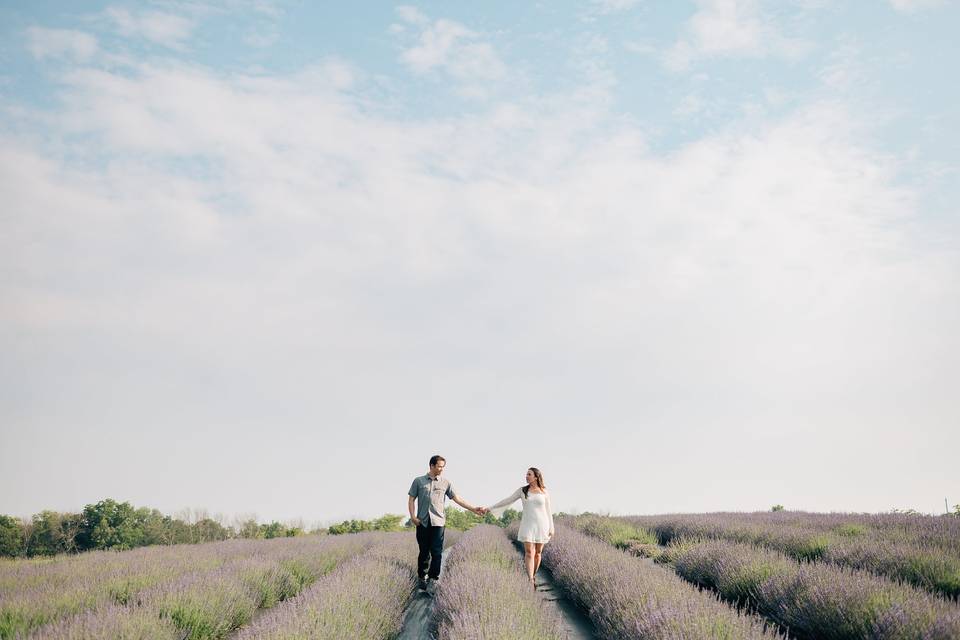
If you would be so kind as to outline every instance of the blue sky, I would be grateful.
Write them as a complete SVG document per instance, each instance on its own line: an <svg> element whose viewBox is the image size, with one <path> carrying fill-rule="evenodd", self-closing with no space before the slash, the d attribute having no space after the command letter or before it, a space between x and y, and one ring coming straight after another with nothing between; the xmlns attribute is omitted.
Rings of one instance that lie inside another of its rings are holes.
<svg viewBox="0 0 960 640"><path fill-rule="evenodd" d="M766 508L773 503L814 510L937 509L960 495L949 452L956 449L960 246L957 210L960 157L960 86L950 80L960 6L947 0L898 0L852 3L747 1L364 4L227 1L0 3L0 195L5 203L0 222L0 464L16 481L0 488L0 511L23 516L44 508L74 509L109 495L173 512L186 507L317 521L403 510L401 491L431 453L442 452L465 498L482 504L507 495L531 464L552 478L557 508L638 513ZM354 497L324 489L355 476Z"/></svg>

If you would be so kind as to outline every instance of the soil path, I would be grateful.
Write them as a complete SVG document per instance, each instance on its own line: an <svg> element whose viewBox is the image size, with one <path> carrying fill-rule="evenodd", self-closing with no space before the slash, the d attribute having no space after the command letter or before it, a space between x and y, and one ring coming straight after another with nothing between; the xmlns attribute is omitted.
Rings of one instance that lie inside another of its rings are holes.
<svg viewBox="0 0 960 640"><path fill-rule="evenodd" d="M542 564L537 573L537 591L548 606L556 609L560 614L567 640L600 640L593 625L584 611L572 603L554 583L552 573Z"/></svg>
<svg viewBox="0 0 960 640"><path fill-rule="evenodd" d="M538 593L547 607L557 611L562 621L566 640L600 640L592 624L584 611L572 603L555 584L552 573L542 564L537 574ZM433 598L426 593L418 590L414 595L406 611L403 627L396 640L435 640L435 636L431 634L431 621L433 610ZM517 548L522 555L522 547L517 544Z"/></svg>
<svg viewBox="0 0 960 640"><path fill-rule="evenodd" d="M555 583L552 574L542 563L536 574L538 595L543 599L546 605L559 613L566 635L567 640L600 640L594 626L584 611L573 603ZM521 554L523 553L522 545L515 543Z"/></svg>
<svg viewBox="0 0 960 640"><path fill-rule="evenodd" d="M414 594L406 611L402 630L395 640L433 640L434 636L431 634L430 625L433 608L433 598L425 592L418 589Z"/></svg>
<svg viewBox="0 0 960 640"><path fill-rule="evenodd" d="M416 589L406 610L402 628L395 640L435 640L435 636L432 632L431 625L433 613L434 597L427 592ZM445 575L445 563L441 563L440 580ZM450 547L444 548L444 555L449 552Z"/></svg>

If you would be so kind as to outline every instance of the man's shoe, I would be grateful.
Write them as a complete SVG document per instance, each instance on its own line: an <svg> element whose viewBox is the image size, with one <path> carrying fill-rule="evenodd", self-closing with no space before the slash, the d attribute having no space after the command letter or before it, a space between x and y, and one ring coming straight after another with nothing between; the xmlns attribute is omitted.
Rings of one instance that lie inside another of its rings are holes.
<svg viewBox="0 0 960 640"><path fill-rule="evenodd" d="M437 579L431 579L426 589L428 594L432 596L435 595L437 588Z"/></svg>
<svg viewBox="0 0 960 640"><path fill-rule="evenodd" d="M420 578L418 582L418 588L421 590L426 591L428 587L428 583L427 583L426 579Z"/></svg>

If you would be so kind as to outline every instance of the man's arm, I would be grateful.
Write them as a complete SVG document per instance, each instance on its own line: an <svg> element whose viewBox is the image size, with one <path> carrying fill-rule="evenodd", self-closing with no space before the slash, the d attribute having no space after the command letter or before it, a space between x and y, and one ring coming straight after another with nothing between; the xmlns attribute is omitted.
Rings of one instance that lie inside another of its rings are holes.
<svg viewBox="0 0 960 640"><path fill-rule="evenodd" d="M416 516L415 507L415 498L412 496L408 496L408 512L411 520L416 526L420 526L421 522Z"/></svg>
<svg viewBox="0 0 960 640"><path fill-rule="evenodd" d="M482 511L479 507L475 507L471 505L464 500L458 495L453 495L452 499L455 503L468 510L479 515L483 515Z"/></svg>

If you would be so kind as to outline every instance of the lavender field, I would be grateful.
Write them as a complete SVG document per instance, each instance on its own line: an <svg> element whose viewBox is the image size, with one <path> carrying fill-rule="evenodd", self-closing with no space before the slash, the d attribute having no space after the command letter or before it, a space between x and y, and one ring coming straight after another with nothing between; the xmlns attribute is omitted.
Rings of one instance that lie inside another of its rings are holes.
<svg viewBox="0 0 960 640"><path fill-rule="evenodd" d="M960 605L957 600L960 577L960 521L954 518L894 514L890 515L783 513L734 513L607 518L598 516L567 518L567 524L589 537L673 571L679 577L741 611L761 616L794 638L856 638L937 639L960 638Z"/></svg>
<svg viewBox="0 0 960 640"><path fill-rule="evenodd" d="M729 638L960 639L960 605L957 601L958 521L923 516L768 513L608 517L589 515L560 517L555 539L545 547L544 562L564 597L586 612L598 638L685 639ZM406 610L416 595L416 546L413 532L373 532L140 548L121 552L96 552L0 562L0 639L27 639L207 639L268 640L364 638L392 639L402 632ZM431 602L430 624L419 637L442 639L560 640L567 637L558 615L531 591L512 540L517 524L508 529L480 524L462 535L450 530L443 576Z"/></svg>

